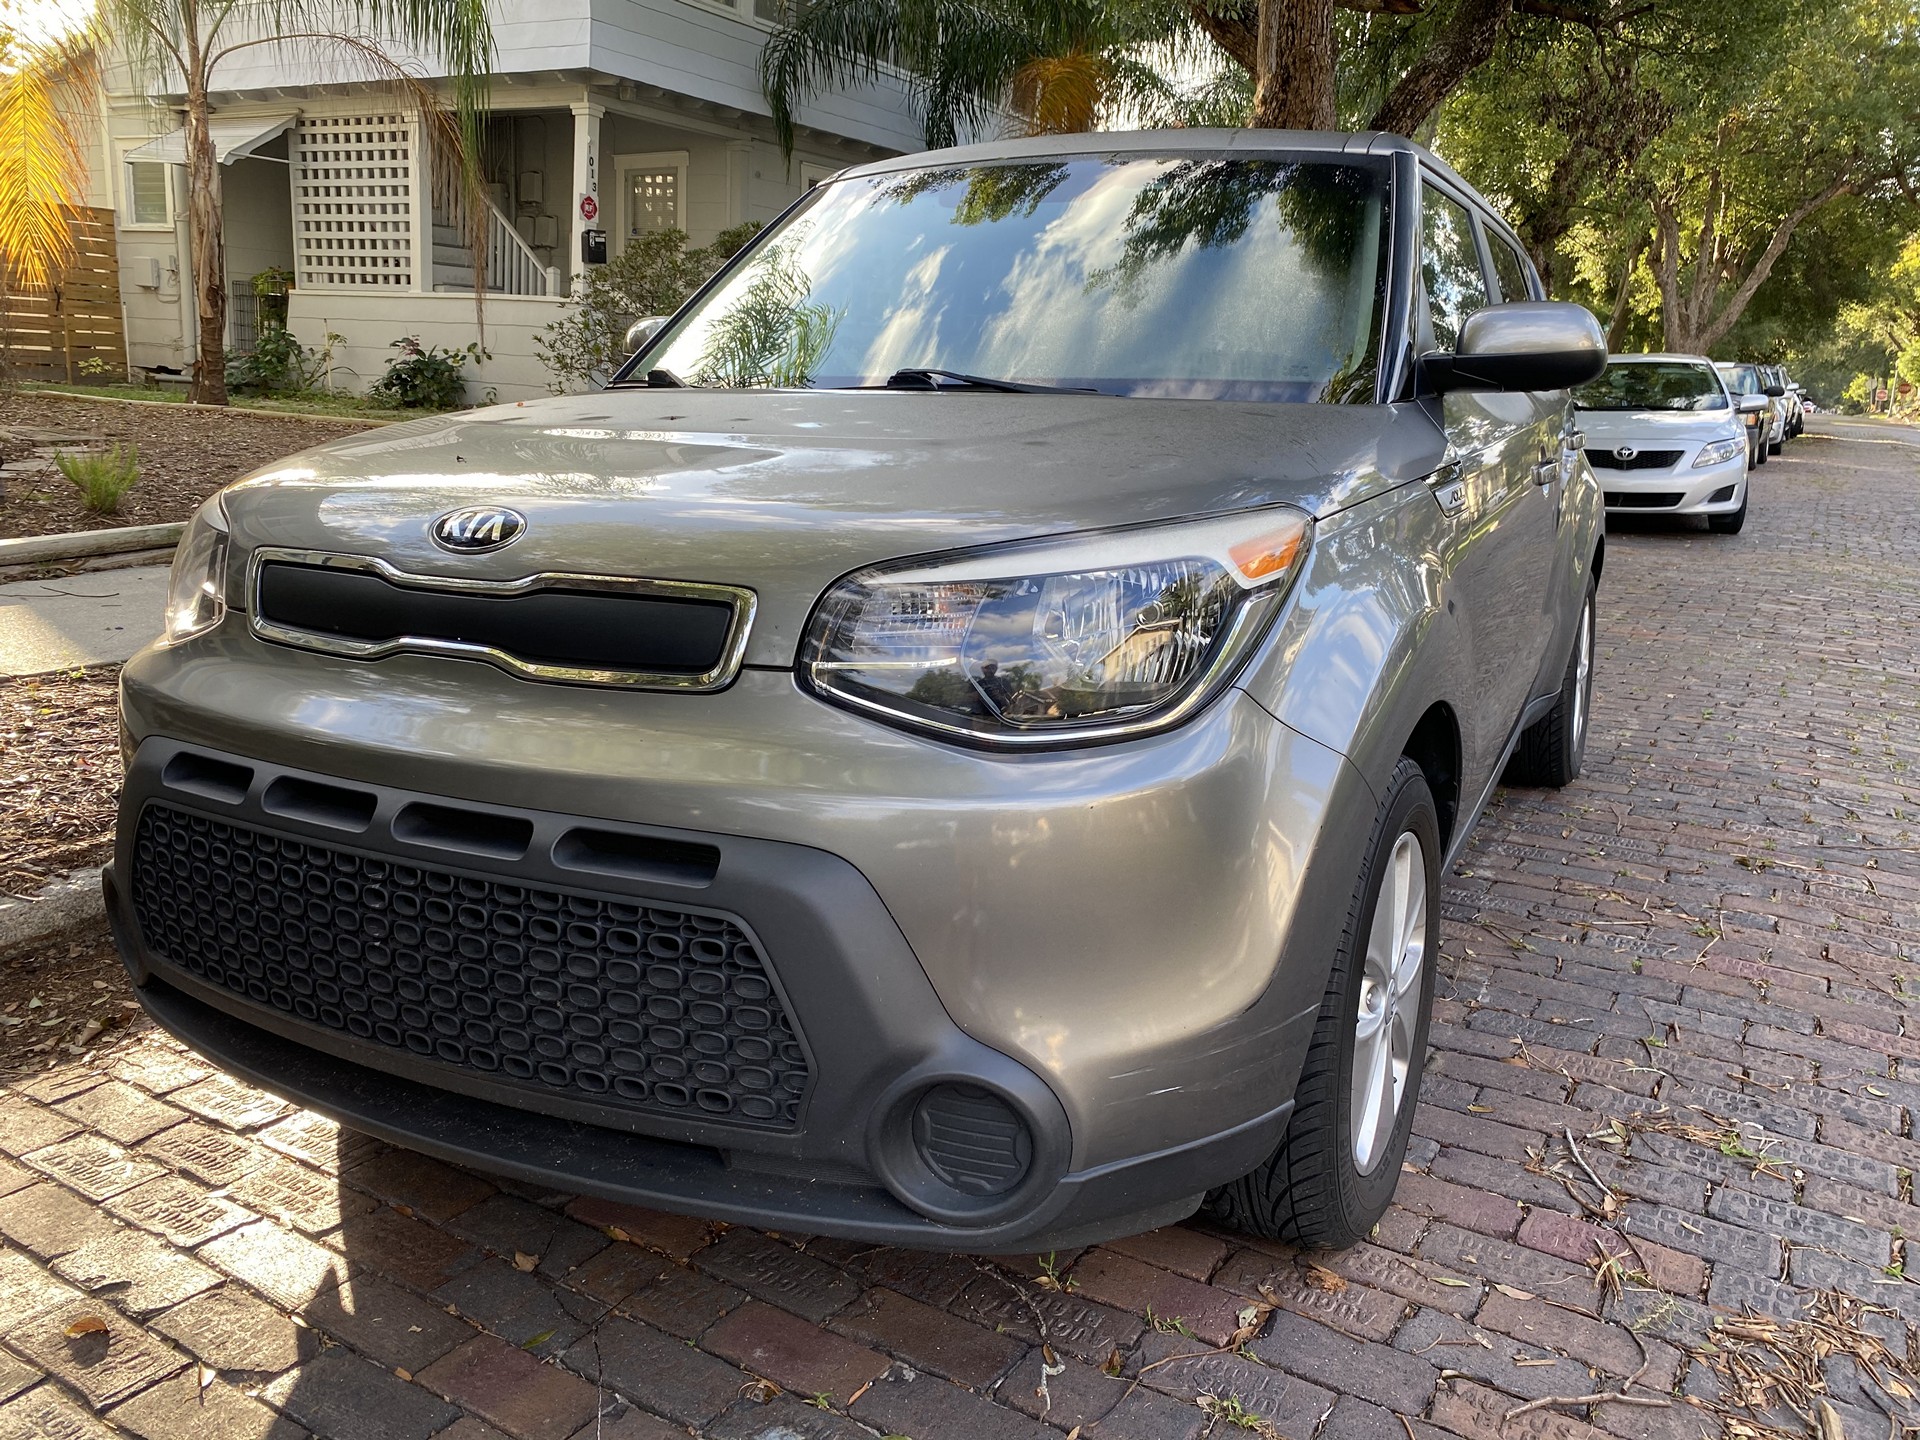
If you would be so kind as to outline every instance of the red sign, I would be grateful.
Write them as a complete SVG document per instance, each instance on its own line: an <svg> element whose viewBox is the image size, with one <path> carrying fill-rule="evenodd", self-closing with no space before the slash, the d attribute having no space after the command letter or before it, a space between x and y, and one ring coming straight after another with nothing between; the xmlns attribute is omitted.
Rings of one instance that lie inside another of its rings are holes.
<svg viewBox="0 0 1920 1440"><path fill-rule="evenodd" d="M583 194L579 201L579 209L582 219L590 222L597 217L598 207L597 201L592 194Z"/></svg>

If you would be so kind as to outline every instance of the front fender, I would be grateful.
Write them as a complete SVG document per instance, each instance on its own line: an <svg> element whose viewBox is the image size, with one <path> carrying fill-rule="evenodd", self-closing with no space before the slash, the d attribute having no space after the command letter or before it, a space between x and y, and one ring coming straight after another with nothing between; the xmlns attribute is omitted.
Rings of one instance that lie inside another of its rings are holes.
<svg viewBox="0 0 1920 1440"><path fill-rule="evenodd" d="M1239 684L1284 724L1348 757L1377 795L1381 793L1414 728L1433 703L1446 703L1459 713L1473 698L1458 691L1473 671L1470 638L1449 595L1442 543L1445 519L1427 483L1414 481L1322 521L1294 601Z"/></svg>

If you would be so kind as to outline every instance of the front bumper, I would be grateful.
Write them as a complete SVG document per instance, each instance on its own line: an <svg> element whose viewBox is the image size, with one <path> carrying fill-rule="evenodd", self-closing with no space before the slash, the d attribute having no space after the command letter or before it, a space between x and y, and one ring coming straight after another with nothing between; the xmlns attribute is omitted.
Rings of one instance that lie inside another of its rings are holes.
<svg viewBox="0 0 1920 1440"><path fill-rule="evenodd" d="M1643 514L1702 515L1735 512L1743 502L1749 477L1746 452L1718 465L1694 469L1690 459L1698 447L1688 450L1679 465L1663 470L1595 470L1604 493L1608 515Z"/></svg>
<svg viewBox="0 0 1920 1440"><path fill-rule="evenodd" d="M891 1243L999 1251L1125 1232L1188 1214L1205 1189L1252 1168L1281 1135L1358 857L1335 815L1374 807L1353 769L1235 692L1174 738L1024 764L907 738L799 696L789 676L750 671L722 697L623 696L517 682L470 663L419 658L367 664L288 654L236 633L231 621L200 641L136 657L123 682L133 744L110 907L141 997L163 1025L240 1072L362 1129L457 1160L665 1209ZM142 815L155 804L219 825L310 850L411 866L449 886L547 888L597 904L666 908L738 927L763 954L806 1064L786 1122L614 1104L599 1074L600 1091L534 1086L294 1012L235 972L220 984L150 941L138 908ZM1019 1184L983 1198L934 1182L914 1145L918 1097L942 1082L986 1091L1020 1116L1029 1149ZM218 770L176 763L184 753L245 771L245 782L197 783ZM704 872L649 869L645 857L699 853ZM517 826L511 854L471 843ZM608 855L643 857L639 867L592 869ZM582 828L619 842L568 846ZM594 741L622 742L616 764Z"/></svg>

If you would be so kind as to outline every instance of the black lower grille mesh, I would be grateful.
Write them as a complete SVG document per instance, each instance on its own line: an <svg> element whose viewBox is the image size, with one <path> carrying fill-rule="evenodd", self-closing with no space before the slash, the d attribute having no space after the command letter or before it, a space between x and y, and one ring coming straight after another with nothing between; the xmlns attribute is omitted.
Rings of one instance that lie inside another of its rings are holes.
<svg viewBox="0 0 1920 1440"><path fill-rule="evenodd" d="M622 1108L779 1128L793 1128L809 1076L807 1061L762 959L745 933L726 919L466 876L356 854L152 803L141 814L134 849L132 900L143 939L157 958L218 987L312 1024L489 1076Z"/></svg>
<svg viewBox="0 0 1920 1440"><path fill-rule="evenodd" d="M1684 497L1684 492L1610 492L1605 492L1605 507L1611 509L1652 509L1671 508L1680 504Z"/></svg>

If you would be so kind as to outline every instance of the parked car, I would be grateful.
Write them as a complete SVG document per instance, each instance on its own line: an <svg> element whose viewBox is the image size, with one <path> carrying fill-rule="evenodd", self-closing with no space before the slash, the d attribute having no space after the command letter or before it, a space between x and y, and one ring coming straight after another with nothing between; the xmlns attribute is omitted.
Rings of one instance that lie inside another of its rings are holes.
<svg viewBox="0 0 1920 1440"><path fill-rule="evenodd" d="M1789 406L1789 416L1787 428L1788 438L1797 438L1804 433L1804 421L1807 410L1807 400L1803 388L1782 371L1786 392L1785 398Z"/></svg>
<svg viewBox="0 0 1920 1440"><path fill-rule="evenodd" d="M1575 390L1574 400L1586 438L1586 455L1602 486L1607 514L1648 513L1704 516L1715 533L1739 533L1748 511L1748 476L1752 447L1745 416L1715 366L1705 356L1663 355L1612 355L1602 377Z"/></svg>
<svg viewBox="0 0 1920 1440"><path fill-rule="evenodd" d="M1759 367L1747 364L1721 362L1716 368L1735 402L1748 434L1751 469L1765 464L1771 452L1771 438L1774 414L1775 387L1762 376Z"/></svg>
<svg viewBox="0 0 1920 1440"><path fill-rule="evenodd" d="M1783 452L1786 441L1792 438L1797 412L1797 403L1784 368L1777 366L1761 366L1762 380L1774 402L1771 408L1770 455L1777 455Z"/></svg>
<svg viewBox="0 0 1920 1440"><path fill-rule="evenodd" d="M1587 311L1548 303L1515 235L1439 160L1393 137L1197 130L1010 141L874 163L814 188L672 317L604 392L480 411L334 442L256 473L202 506L178 553L165 636L123 671L127 778L107 896L140 999L163 1026L239 1074L379 1137L537 1183L783 1230L986 1252L1044 1249L1209 1214L1264 1234L1339 1246L1364 1238L1394 1191L1423 1074L1442 885L1496 782L1563 786L1579 774L1588 730L1603 519L1568 392L1604 368L1604 337Z"/></svg>

